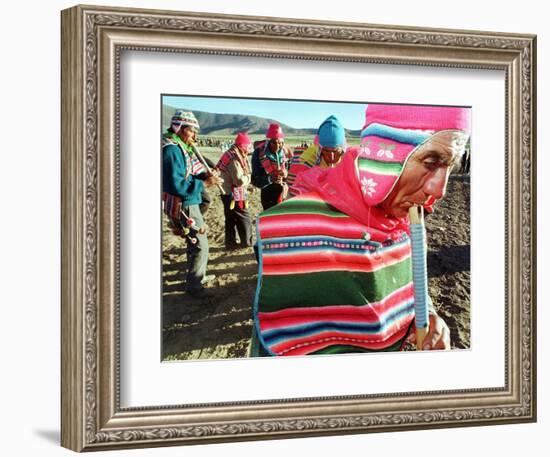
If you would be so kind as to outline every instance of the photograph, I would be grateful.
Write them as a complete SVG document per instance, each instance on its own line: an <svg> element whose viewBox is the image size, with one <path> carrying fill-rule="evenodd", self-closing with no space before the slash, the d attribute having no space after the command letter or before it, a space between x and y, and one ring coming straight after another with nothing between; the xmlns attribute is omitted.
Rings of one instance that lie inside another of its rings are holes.
<svg viewBox="0 0 550 457"><path fill-rule="evenodd" d="M162 195L159 199L162 217L162 361L282 356L329 355L382 351L453 350L470 349L470 165L471 107L222 97L162 94L161 127Z"/></svg>

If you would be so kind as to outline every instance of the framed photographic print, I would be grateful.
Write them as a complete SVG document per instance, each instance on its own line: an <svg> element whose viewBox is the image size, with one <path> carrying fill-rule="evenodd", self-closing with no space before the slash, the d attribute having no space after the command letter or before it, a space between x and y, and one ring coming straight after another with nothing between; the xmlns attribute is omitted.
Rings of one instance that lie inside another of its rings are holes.
<svg viewBox="0 0 550 457"><path fill-rule="evenodd" d="M343 162L344 157L359 153L361 167L360 194L353 196L353 187L331 197L333 208L345 210L351 199L362 200L362 194L383 201L384 185L390 185L405 158L416 148L418 131L409 140L404 137L420 122L434 122L438 115L459 114L463 129L470 124L471 107L462 107L229 97L178 95L162 95L163 174L163 219L162 360L167 361L251 357L261 354L311 355L366 352L408 348L404 335L412 321L414 302L409 251L400 244L387 241L389 235L399 238L399 228L376 229L375 212L369 209L356 237L353 226L362 209L355 208L353 222L320 202L329 198L314 183L315 193L305 191L304 171L329 173ZM472 148L465 142L445 184L445 174L436 175L441 181L423 183L415 174L413 186L404 186L408 173L404 169L392 195L399 196L392 205L398 209L409 200L426 201L431 191L441 201L436 212L430 203L426 226L430 249L427 267L435 309L446 323L437 344L458 349L469 349L470 293L470 188L468 164ZM175 157L181 138L189 140L191 157L200 168L218 169L223 181L218 199L215 186L192 189L177 186L180 178L193 187L206 173L196 172L197 180L177 174ZM195 270L187 265L188 255L198 265L205 265L195 291L192 283ZM201 193L199 208L179 202L196 198ZM193 233L190 223L207 228L208 234ZM343 178L353 181L353 165ZM197 130L193 137L185 135L184 129ZM426 112L430 119L418 119ZM409 127L394 130L398 124ZM184 313L180 303L187 301ZM380 221L390 221L382 214ZM280 184L275 182L280 171ZM185 106L188 111L173 106Z"/></svg>
<svg viewBox="0 0 550 457"><path fill-rule="evenodd" d="M79 6L62 11L62 445L76 451L504 423L536 421L535 228L536 41L535 36L193 13Z"/></svg>

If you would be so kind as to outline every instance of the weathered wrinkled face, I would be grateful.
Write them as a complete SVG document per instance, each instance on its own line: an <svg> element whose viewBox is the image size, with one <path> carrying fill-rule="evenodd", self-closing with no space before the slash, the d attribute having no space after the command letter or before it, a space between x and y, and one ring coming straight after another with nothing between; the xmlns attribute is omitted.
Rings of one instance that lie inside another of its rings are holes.
<svg viewBox="0 0 550 457"><path fill-rule="evenodd" d="M409 208L413 206L422 206L432 197L437 200L442 198L445 194L448 179L451 169L461 158L468 137L461 131L451 130L436 133L432 138L418 148L408 159L400 177L392 190L380 206L387 214L396 217L405 217L408 213Z"/></svg>
<svg viewBox="0 0 550 457"><path fill-rule="evenodd" d="M193 134L192 141L196 143L197 141L198 143L198 132L199 134L198 130L194 129L193 130Z"/></svg>
<svg viewBox="0 0 550 457"><path fill-rule="evenodd" d="M343 149L340 147L333 148L327 147L321 147L321 154L322 158L326 164L330 167L337 165L340 161L342 157L343 153Z"/></svg>
<svg viewBox="0 0 550 457"><path fill-rule="evenodd" d="M272 153L274 153L281 149L284 143L284 140L280 138L276 138L274 139L270 139L269 142L269 148Z"/></svg>
<svg viewBox="0 0 550 457"><path fill-rule="evenodd" d="M178 135L183 142L189 145L195 142L198 136L198 130L195 128L190 126L186 126L179 129Z"/></svg>

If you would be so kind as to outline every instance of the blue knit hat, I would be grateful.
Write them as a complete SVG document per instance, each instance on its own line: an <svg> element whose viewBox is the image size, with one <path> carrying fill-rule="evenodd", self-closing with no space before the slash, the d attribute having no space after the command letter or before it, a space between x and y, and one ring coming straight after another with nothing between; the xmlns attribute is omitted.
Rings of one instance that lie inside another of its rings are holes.
<svg viewBox="0 0 550 457"><path fill-rule="evenodd" d="M318 130L319 144L323 147L328 147L333 148L340 147L344 147L345 143L345 132L344 128L340 122L335 116L331 115L321 124Z"/></svg>

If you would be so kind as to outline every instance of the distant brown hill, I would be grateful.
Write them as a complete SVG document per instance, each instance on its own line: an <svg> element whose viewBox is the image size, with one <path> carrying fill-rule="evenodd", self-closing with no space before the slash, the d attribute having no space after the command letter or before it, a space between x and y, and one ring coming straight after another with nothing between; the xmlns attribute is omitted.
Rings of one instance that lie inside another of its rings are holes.
<svg viewBox="0 0 550 457"><path fill-rule="evenodd" d="M232 135L238 132L243 131L253 134L264 134L268 128L269 124L275 122L281 125L286 135L294 135L298 136L303 135L314 136L317 131L317 127L299 129L291 127L274 119L270 119L258 116L234 114L224 114L192 110L197 118L201 127L201 134L213 136L220 135ZM170 118L176 108L168 105L163 105L162 116L162 120L163 130L169 126ZM347 137L358 137L360 134L360 130L346 130Z"/></svg>

